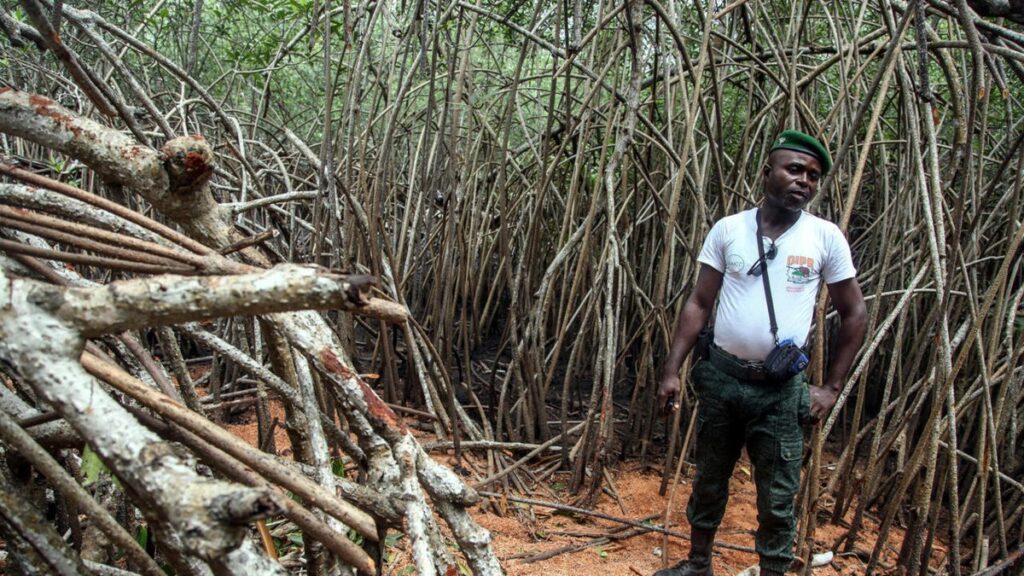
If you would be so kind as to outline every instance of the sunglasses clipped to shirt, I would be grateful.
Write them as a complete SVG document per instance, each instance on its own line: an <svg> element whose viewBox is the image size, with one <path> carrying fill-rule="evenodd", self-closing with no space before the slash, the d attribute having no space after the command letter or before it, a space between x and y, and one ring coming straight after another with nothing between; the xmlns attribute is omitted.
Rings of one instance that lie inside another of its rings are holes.
<svg viewBox="0 0 1024 576"><path fill-rule="evenodd" d="M759 258L751 267L748 271L747 275L758 277L765 271L768 259L769 261L775 258L778 252L776 244L774 240L769 240L770 245L762 257Z"/></svg>

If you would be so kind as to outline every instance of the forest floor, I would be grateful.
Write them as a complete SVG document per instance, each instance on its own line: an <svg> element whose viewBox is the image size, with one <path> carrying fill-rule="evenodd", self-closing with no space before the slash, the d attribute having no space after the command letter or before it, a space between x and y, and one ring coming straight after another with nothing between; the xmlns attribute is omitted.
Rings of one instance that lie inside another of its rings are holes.
<svg viewBox="0 0 1024 576"><path fill-rule="evenodd" d="M480 524L491 531L494 549L509 576L531 576L650 575L662 567L663 535L652 532L598 544L592 542L624 526L620 523L552 509L502 501L493 506L508 511L502 516L479 506L470 511ZM659 496L661 476L659 471L627 461L610 471L619 499L604 493L598 500L596 510L615 517L639 521L657 514L650 522L661 525L669 496ZM715 540L752 549L756 520L756 493L746 456L737 466L730 484L730 498L725 517ZM831 564L813 569L815 576L863 575L865 563L860 559L868 554L876 543L878 520L868 513L856 546L858 554L837 554ZM757 563L757 554L718 546L713 557L714 572L720 576L734 575ZM386 552L385 576L410 576L415 573L403 538L395 538ZM673 530L689 533L685 517L685 504L689 497L693 470L685 467L673 499L671 521ZM814 537L815 553L828 551L845 532L846 525L824 524L817 528ZM572 496L564 489L567 479L555 475L540 495L524 497L552 501L551 494L559 495L561 504L571 504ZM894 567L903 535L902 529L893 529L883 551L881 567ZM236 434L255 445L257 434L255 418L251 413L240 423L227 426ZM669 566L685 556L689 543L678 537L669 537L667 545ZM274 433L279 453L289 455L288 438L279 426ZM529 561L524 558L551 553L577 544L580 550L558 553L544 560ZM942 565L946 551L942 544L936 544L931 564ZM431 456L447 464L454 463L451 454L435 451ZM428 433L417 433L423 443L434 440ZM470 484L481 479L472 473L466 480ZM283 415L276 406L274 416L283 422ZM466 458L478 457L469 453Z"/></svg>

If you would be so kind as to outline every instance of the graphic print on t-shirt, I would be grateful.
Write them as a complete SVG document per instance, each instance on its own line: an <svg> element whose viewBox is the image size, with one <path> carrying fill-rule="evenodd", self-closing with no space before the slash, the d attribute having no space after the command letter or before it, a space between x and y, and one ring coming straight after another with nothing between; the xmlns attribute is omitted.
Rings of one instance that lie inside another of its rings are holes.
<svg viewBox="0 0 1024 576"><path fill-rule="evenodd" d="M734 253L727 256L726 263L726 271L732 273L737 273L741 271L745 264L745 260L738 254Z"/></svg>
<svg viewBox="0 0 1024 576"><path fill-rule="evenodd" d="M817 280L818 274L814 267L814 259L806 256L796 255L789 255L787 258L787 283L786 288L788 292L802 292L806 289L806 285Z"/></svg>

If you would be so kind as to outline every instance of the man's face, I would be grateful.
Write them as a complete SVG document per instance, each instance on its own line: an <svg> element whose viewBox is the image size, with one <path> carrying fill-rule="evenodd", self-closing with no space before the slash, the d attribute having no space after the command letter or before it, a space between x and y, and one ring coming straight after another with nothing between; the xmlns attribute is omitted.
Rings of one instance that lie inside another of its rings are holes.
<svg viewBox="0 0 1024 576"><path fill-rule="evenodd" d="M764 169L764 190L767 203L778 209L789 212L800 211L814 198L821 175L821 165L818 159L806 153L784 149L780 149L772 152Z"/></svg>

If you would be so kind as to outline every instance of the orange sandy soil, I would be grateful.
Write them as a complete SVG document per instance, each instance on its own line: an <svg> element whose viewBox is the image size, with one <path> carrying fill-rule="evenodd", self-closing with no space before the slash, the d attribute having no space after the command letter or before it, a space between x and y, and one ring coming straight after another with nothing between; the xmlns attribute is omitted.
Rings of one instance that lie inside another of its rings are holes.
<svg viewBox="0 0 1024 576"><path fill-rule="evenodd" d="M580 533L600 536L620 525L610 521L568 514L532 505L532 519L525 505L508 503L508 514L501 516L477 507L470 511L478 523L491 531L494 549L508 575L529 576L649 575L662 567L662 560L656 553L663 545L663 535L650 533L532 563L524 563L509 557L538 554L589 540ZM640 470L638 465L627 462L611 472L625 511L606 493L598 501L597 510L617 517L637 520L654 513L660 513L654 522L660 525L669 498L658 495L661 477L657 472ZM756 497L749 464L740 460L730 485L730 501L716 540L753 548L753 535L756 528ZM713 559L715 573L721 576L736 574L757 562L756 554L717 547ZM854 555L835 556L831 565L815 568L813 574L820 576L849 576L863 574L864 564ZM685 517L685 505L690 493L691 469L688 475L685 470L674 497L672 520L674 530L689 533ZM385 575L408 576L414 573L409 567L411 561L403 538L389 553L391 561L384 571ZM843 526L824 524L815 531L816 552L827 551L846 530ZM875 542L877 523L873 517L868 517L857 545L869 553ZM882 566L893 566L903 533L893 529L882 560ZM250 415L247 423L227 426L235 433L255 445L257 435L255 417ZM670 565L683 557L688 549L688 543L672 536L668 542ZM278 449L283 455L289 454L287 437L280 427L274 432ZM933 565L939 565L944 561L945 551L937 545ZM435 451L434 458L447 464L451 463L452 456ZM551 500L550 492L543 490L532 499ZM284 415L277 405L272 414L283 423ZM555 476L548 484L565 483L565 477ZM562 492L563 503L570 503L571 496ZM474 474L467 478L468 483L481 479ZM425 442L429 436L416 433Z"/></svg>

